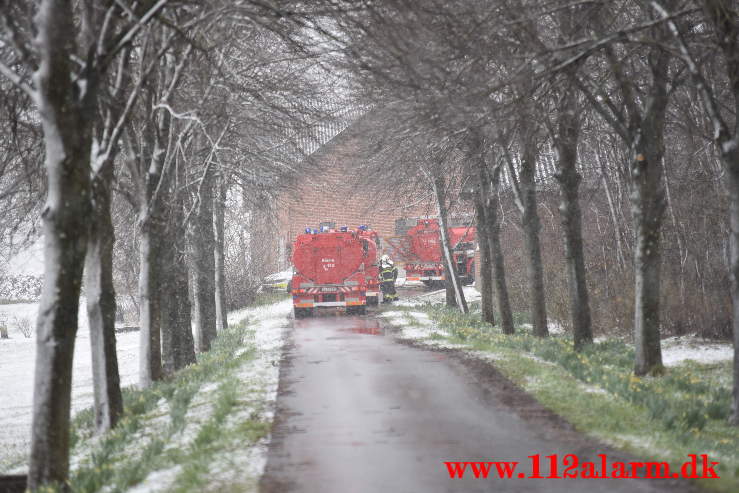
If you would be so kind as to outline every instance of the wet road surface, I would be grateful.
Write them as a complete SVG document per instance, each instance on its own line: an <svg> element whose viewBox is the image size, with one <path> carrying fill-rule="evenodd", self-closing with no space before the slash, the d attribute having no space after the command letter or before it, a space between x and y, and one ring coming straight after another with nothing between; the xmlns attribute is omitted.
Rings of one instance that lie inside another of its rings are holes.
<svg viewBox="0 0 739 493"><path fill-rule="evenodd" d="M523 418L496 389L460 359L442 352L413 347L398 343L369 315L365 317L324 316L294 321L290 346L283 361L277 415L265 473L260 486L262 493L293 492L353 493L458 492L507 491L603 492L694 491L683 483L672 480L566 479L498 479L493 471L488 479L450 479L444 461L480 461L515 460L520 462L514 474L532 472L526 456L575 453L583 460L599 460L595 454L606 451L571 430L567 432ZM543 476L549 470L542 466Z"/></svg>

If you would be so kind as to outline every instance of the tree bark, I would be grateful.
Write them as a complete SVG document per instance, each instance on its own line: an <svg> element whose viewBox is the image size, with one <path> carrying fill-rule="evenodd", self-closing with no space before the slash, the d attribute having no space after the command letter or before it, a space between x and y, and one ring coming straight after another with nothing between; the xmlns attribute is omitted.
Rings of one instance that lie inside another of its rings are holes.
<svg viewBox="0 0 739 493"><path fill-rule="evenodd" d="M69 472L69 428L73 355L78 323L79 298L88 237L90 208L90 186L89 163L91 143L90 122L92 118L96 80L87 80L87 93L79 95L71 75L73 71L69 54L76 52L72 6L70 2L46 0L39 4L36 20L37 34L36 42L40 59L39 67L34 76L40 118L44 133L45 163L48 180L48 195L42 215L43 224L45 268L43 289L38 314L33 413L28 488L33 489L55 483L63 487Z"/></svg>
<svg viewBox="0 0 739 493"><path fill-rule="evenodd" d="M558 150L557 171L555 175L560 187L560 212L563 231L570 303L570 315L573 328L574 348L579 351L586 344L592 343L593 339L583 248L582 227L582 217L579 201L579 185L582 177L577 170L577 150L580 123L577 114L575 89L567 88L558 110L557 134L555 138L555 144Z"/></svg>
<svg viewBox="0 0 739 493"><path fill-rule="evenodd" d="M162 218L162 194L167 188L161 181L166 178L161 175L165 158L165 150L161 143L162 136L168 133L168 117L164 114L159 121L152 115L145 125L145 132L150 132L144 139L150 154L142 156L142 163L149 164L142 174L141 195L139 199L139 283L140 359L139 386L146 388L162 378L161 339L161 309L160 305L161 295L160 264L162 252L163 223ZM153 95L149 93L149 106L153 100Z"/></svg>
<svg viewBox="0 0 739 493"><path fill-rule="evenodd" d="M478 188L474 197L477 222L477 237L480 255L480 282L481 304L482 319L486 322L495 325L495 319L493 305L493 297L491 253L484 202L482 191Z"/></svg>
<svg viewBox="0 0 739 493"><path fill-rule="evenodd" d="M490 254L492 260L493 278L495 285L495 292L497 299L497 305L503 334L513 334L515 331L507 287L504 259L500 238L500 225L498 213L499 201L498 195L500 167L497 167L492 173L491 180L492 188L487 195L488 201L486 208L486 218L488 223L488 227Z"/></svg>
<svg viewBox="0 0 739 493"><path fill-rule="evenodd" d="M213 175L212 170L207 170L203 175L199 188L198 203L194 217L190 223L189 230L194 269L193 296L195 321L196 345L199 352L209 351L212 342L216 336L215 274L215 263L214 254L215 244L213 226Z"/></svg>
<svg viewBox="0 0 739 493"><path fill-rule="evenodd" d="M85 264L85 284L91 348L96 426L99 432L104 432L114 427L123 413L123 406L117 358L115 332L116 298L113 280L113 248L115 236L111 215L111 192L110 188L113 178L113 161L107 161L101 165L99 172L92 178L93 207L89 240Z"/></svg>
<svg viewBox="0 0 739 493"><path fill-rule="evenodd" d="M178 349L177 326L179 322L177 298L181 295L174 287L176 262L176 253L177 247L170 236L163 246L159 263L161 271L159 277L161 282L160 291L160 332L162 371L164 376L172 376L176 370L176 354Z"/></svg>
<svg viewBox="0 0 739 493"><path fill-rule="evenodd" d="M139 259L140 263L139 285L140 353L140 366L139 383L142 388L147 388L155 381L160 380L162 376L161 343L160 330L160 285L158 266L161 259L160 237L159 226L151 215L152 211L148 216L140 217Z"/></svg>
<svg viewBox="0 0 739 493"><path fill-rule="evenodd" d="M193 338L191 314L191 306L189 294L189 275L188 264L186 260L184 231L178 237L177 246L178 244L176 265L173 271L173 288L178 293L176 297L177 306L176 311L178 317L176 327L176 348L174 360L174 368L178 370L196 362L194 338Z"/></svg>
<svg viewBox="0 0 739 493"><path fill-rule="evenodd" d="M166 250L162 256L162 288L161 309L162 359L164 372L169 375L195 362L195 352L191 321L191 307L189 297L188 266L184 246L186 242L184 230L183 193L175 191L176 196L175 203L170 212L167 236L168 240ZM177 166L178 171L182 174L179 181L184 178L184 166Z"/></svg>
<svg viewBox="0 0 739 493"><path fill-rule="evenodd" d="M729 206L730 220L730 274L731 282L733 341L734 345L733 374L733 396L729 421L734 425L739 425L739 151L734 149L732 162L725 160L725 164L732 164L728 169L727 177L730 200Z"/></svg>
<svg viewBox="0 0 739 493"><path fill-rule="evenodd" d="M218 179L216 189L214 204L214 223L215 245L214 251L215 269L215 294L216 326L218 331L224 330L228 327L227 316L227 303L225 293L224 238L224 222L225 218L226 186L225 178L222 174Z"/></svg>
<svg viewBox="0 0 739 493"><path fill-rule="evenodd" d="M665 196L662 177L662 161L664 153L663 139L665 114L668 100L667 79L669 55L659 50L653 55L652 68L654 82L646 111L632 141L632 158L630 164L630 198L635 232L634 259L635 281L635 312L634 333L636 357L634 371L637 376L662 371L660 337L661 227L665 209Z"/></svg>
<svg viewBox="0 0 739 493"><path fill-rule="evenodd" d="M528 259L527 266L527 274L529 289L531 317L534 335L542 337L548 336L546 301L544 289L544 277L539 234L541 227L540 220L537 209L535 177L537 146L535 135L535 130L530 122L528 115L524 115L521 126L519 146L521 151L521 169L519 174L522 211L522 224L526 254Z"/></svg>

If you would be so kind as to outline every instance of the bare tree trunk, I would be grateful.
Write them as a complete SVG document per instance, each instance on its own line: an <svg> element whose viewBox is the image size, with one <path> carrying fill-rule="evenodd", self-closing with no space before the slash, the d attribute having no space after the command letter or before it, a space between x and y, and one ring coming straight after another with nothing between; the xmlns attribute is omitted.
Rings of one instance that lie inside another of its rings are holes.
<svg viewBox="0 0 739 493"><path fill-rule="evenodd" d="M537 209L535 180L536 158L537 152L536 147L535 130L525 115L520 134L521 136L519 144L521 151L521 169L519 174L522 211L522 225L524 232L524 240L527 258L527 275L529 288L531 317L534 335L542 337L548 336L546 301L544 289L544 277L539 234L541 226Z"/></svg>
<svg viewBox="0 0 739 493"><path fill-rule="evenodd" d="M89 164L91 141L90 125L96 80L87 80L87 93L78 101L76 83L71 79L72 70L70 54L75 52L74 22L71 3L46 0L39 4L36 20L38 53L40 57L39 67L34 77L37 90L37 100L45 144L45 164L48 180L48 195L42 215L43 225L45 266L44 283L38 315L32 432L28 487L33 490L52 483L63 485L67 479L69 468L69 430L73 355L78 322L79 298L88 237L90 206L90 187Z"/></svg>
<svg viewBox="0 0 739 493"><path fill-rule="evenodd" d="M492 276L491 253L484 202L481 189L481 184L476 192L474 197L477 220L477 237L480 254L480 280L481 304L482 318L484 321L494 325L495 321L493 305L493 293Z"/></svg>
<svg viewBox="0 0 739 493"><path fill-rule="evenodd" d="M141 195L139 199L139 278L140 362L139 383L142 388L146 388L162 378L161 341L161 308L160 304L161 288L160 273L159 269L161 260L163 227L161 205L161 193L168 188L163 183L162 169L165 158L165 150L159 141L167 132L162 131L167 124L159 121L157 127L153 125L157 120L150 120L145 131L153 133L146 138L150 155L145 157L149 167L143 172ZM149 93L149 101L154 100Z"/></svg>
<svg viewBox="0 0 739 493"><path fill-rule="evenodd" d="M659 301L661 249L660 240L661 213L653 209L656 204L647 203L656 198L651 188L634 184L635 192L632 193L632 208L635 225L635 256L634 260L635 274L635 320L634 324L636 356L635 365L635 374L642 375L659 370L662 364L660 341L660 305Z"/></svg>
<svg viewBox="0 0 739 493"><path fill-rule="evenodd" d="M487 172L485 159L486 155L484 137L480 128L474 128L471 134L471 147L470 158L475 160L476 178L478 182L473 196L476 218L478 247L480 254L480 263L479 267L480 277L475 281L479 283L479 290L481 294L481 312L483 320L493 325L495 324L493 293L493 286L490 241L487 220L486 204L490 189L489 178Z"/></svg>
<svg viewBox="0 0 739 493"><path fill-rule="evenodd" d="M174 366L176 371L196 362L195 352L195 347L192 329L191 312L191 307L189 295L189 276L188 265L184 246L185 242L184 233L179 233L177 244L177 255L173 275L173 288L177 293L176 299L177 305L176 312L178 317L176 328L176 346L174 362Z"/></svg>
<svg viewBox="0 0 739 493"><path fill-rule="evenodd" d="M111 200L111 186L113 178L113 162L104 162L92 181L93 209L85 266L85 281L92 361L96 426L99 432L107 431L115 426L123 412L123 406L117 358L115 332L116 298L113 280L113 248L115 237L110 208Z"/></svg>
<svg viewBox="0 0 739 493"><path fill-rule="evenodd" d="M215 259L215 296L216 322L217 330L221 331L226 329L228 325L227 318L227 305L225 295L224 238L224 222L225 216L226 186L225 178L222 174L218 179L216 189L214 204L214 223L215 245L214 253Z"/></svg>
<svg viewBox="0 0 739 493"><path fill-rule="evenodd" d="M188 293L187 268L183 252L179 243L173 241L171 247L162 254L161 287L161 332L162 362L164 373L170 375L186 366L195 362L195 354L190 315L191 308Z"/></svg>
<svg viewBox="0 0 739 493"><path fill-rule="evenodd" d="M632 143L632 159L630 165L630 195L635 234L634 259L635 281L635 320L634 324L635 356L635 375L641 375L662 371L660 335L661 227L665 209L665 197L662 176L663 138L665 114L668 100L667 79L669 55L658 49L652 65L654 82L647 109Z"/></svg>
<svg viewBox="0 0 739 493"><path fill-rule="evenodd" d="M161 282L160 289L160 313L161 357L163 375L170 376L176 371L176 355L178 347L177 326L179 322L179 316L177 312L179 305L177 298L181 295L175 287L176 252L177 246L171 236L171 228L164 242L159 261L160 273L159 278Z"/></svg>
<svg viewBox="0 0 739 493"><path fill-rule="evenodd" d="M161 250L159 242L160 234L157 230L159 226L154 218L150 216L141 219L140 226L139 253L140 261L139 288L140 350L140 366L139 383L142 388L146 388L162 377L161 345L160 330L160 286L158 267L160 260Z"/></svg>
<svg viewBox="0 0 739 493"><path fill-rule="evenodd" d="M586 344L592 343L593 339L583 248L582 227L582 217L579 201L578 191L581 177L576 168L580 123L577 115L576 96L573 89L567 88L558 110L557 135L554 141L558 151L557 170L555 176L560 186L560 212L564 238L570 303L570 315L573 327L574 347L578 351Z"/></svg>
<svg viewBox="0 0 739 493"><path fill-rule="evenodd" d="M496 167L492 174L491 180L492 188L488 194L488 202L486 208L486 217L488 224L490 255L492 260L493 274L498 310L501 323L502 332L505 334L513 334L515 331L507 287L504 259L500 238L500 224L498 212L499 204L498 192L499 186L500 167Z"/></svg>
<svg viewBox="0 0 739 493"><path fill-rule="evenodd" d="M455 267L448 235L448 229L447 210L444 195L445 184L443 178L434 176L432 182L433 189L436 199L439 217L442 249L445 261L445 267L447 274L447 279L451 284L454 291L454 298L456 305L463 313L467 313L468 309L460 281L459 281Z"/></svg>
<svg viewBox="0 0 739 493"><path fill-rule="evenodd" d="M195 318L195 326L197 350L201 352L208 351L216 335L215 275L215 263L214 254L215 244L213 226L213 174L211 169L203 174L199 189L198 202L194 216L189 225L189 231L194 270L193 295Z"/></svg>
<svg viewBox="0 0 739 493"><path fill-rule="evenodd" d="M733 151L732 161L724 160L728 170L727 177L730 200L729 206L730 218L730 273L731 283L733 340L734 346L733 373L733 396L729 421L734 425L739 425L739 152L735 147Z"/></svg>
<svg viewBox="0 0 739 493"><path fill-rule="evenodd" d="M166 248L162 256L162 285L161 312L162 356L163 366L166 374L171 374L195 362L195 352L191 321L191 309L189 297L188 266L185 250L184 203L183 192L175 190L175 202L170 211ZM179 173L178 182L184 182L185 166L176 166Z"/></svg>

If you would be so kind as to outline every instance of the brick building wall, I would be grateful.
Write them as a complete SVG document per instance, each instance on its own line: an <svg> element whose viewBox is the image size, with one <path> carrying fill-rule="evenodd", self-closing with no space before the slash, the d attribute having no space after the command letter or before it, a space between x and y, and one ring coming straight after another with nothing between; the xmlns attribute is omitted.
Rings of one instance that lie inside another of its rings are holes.
<svg viewBox="0 0 739 493"><path fill-rule="evenodd" d="M286 193L279 199L278 214L281 238L278 250L283 258L282 265L286 265L290 254L290 247L298 234L303 233L306 227L318 228L321 222L332 222L338 227L346 225L352 229L363 224L378 232L381 239L381 246L387 244L382 240L395 235L395 222L399 219L432 215L436 212L433 203L407 205L402 199L381 201L377 198L384 195L379 188L388 184L378 183L369 185L360 183L358 175L363 163L362 150L365 146L366 126L373 123L370 115L349 127L313 154L311 158L315 163L315 170L303 179L296 189Z"/></svg>

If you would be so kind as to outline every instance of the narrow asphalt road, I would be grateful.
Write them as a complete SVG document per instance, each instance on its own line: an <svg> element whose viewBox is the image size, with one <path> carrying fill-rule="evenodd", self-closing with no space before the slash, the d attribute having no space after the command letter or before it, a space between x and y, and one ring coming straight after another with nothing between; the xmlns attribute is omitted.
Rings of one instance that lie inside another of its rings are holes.
<svg viewBox="0 0 739 493"><path fill-rule="evenodd" d="M298 492L347 493L380 492L384 493L437 492L527 491L598 492L693 491L691 487L675 480L565 479L498 479L493 472L488 479L450 479L444 461L520 461L514 475L532 473L527 456L576 453L582 460L599 461L598 452L610 453L570 429L559 419L530 419L547 413L529 402L525 416L511 402L528 402L526 394L511 398L511 392L521 392L493 380L452 354L403 345L386 332L372 315L366 317L326 316L294 321L290 345L284 357L277 407L277 415L265 473L259 488L264 493ZM542 465L543 476L549 473Z"/></svg>

